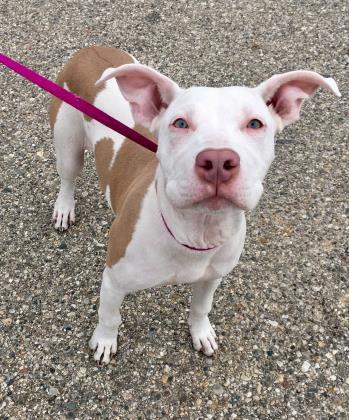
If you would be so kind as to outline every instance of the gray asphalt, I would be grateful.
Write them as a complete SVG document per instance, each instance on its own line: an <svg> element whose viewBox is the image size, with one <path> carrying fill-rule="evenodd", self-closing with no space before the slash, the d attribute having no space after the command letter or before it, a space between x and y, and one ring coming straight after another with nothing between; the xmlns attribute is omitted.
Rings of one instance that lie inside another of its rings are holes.
<svg viewBox="0 0 349 420"><path fill-rule="evenodd" d="M87 164L78 185L77 201L78 223L67 233L59 234L52 228L50 217L58 186L52 142L47 116L48 95L4 68L0 70L0 419L72 418L91 419L97 418L266 419L349 419L349 298L347 265L348 203L348 3L344 1L183 1L84 1L0 0L0 50L53 79L64 62L79 48L92 45L120 46L184 86L197 85L220 86L236 84L253 86L275 73L298 69L314 70L335 77L344 96L339 99L322 90L304 106L301 120L281 133L276 144L276 157L265 183L265 193L258 208L248 216L248 237L240 265L225 280L217 293L211 318L217 330L220 349L212 360L192 350L187 323L190 290L186 287L169 287L141 292L127 298L122 310L124 322L120 330L118 357L106 368L96 366L86 345L96 323L99 287L106 254L106 239L112 217L99 191L92 156L87 156Z"/></svg>

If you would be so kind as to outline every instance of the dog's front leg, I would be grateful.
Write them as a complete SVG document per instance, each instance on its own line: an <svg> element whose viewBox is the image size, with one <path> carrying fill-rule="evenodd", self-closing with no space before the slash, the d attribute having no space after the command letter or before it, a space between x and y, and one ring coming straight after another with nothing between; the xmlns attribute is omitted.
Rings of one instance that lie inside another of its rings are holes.
<svg viewBox="0 0 349 420"><path fill-rule="evenodd" d="M220 283L221 279L197 282L193 286L192 300L190 310L189 325L194 347L198 351L202 351L206 356L211 356L218 347L215 340L216 335L209 321L208 315L212 307L213 296L216 289Z"/></svg>
<svg viewBox="0 0 349 420"><path fill-rule="evenodd" d="M108 268L106 268L103 273L103 277L100 295L100 304L98 313L99 317L99 321L90 340L89 345L91 349L95 351L94 358L97 362L104 364L109 363L112 355L116 353L117 349L117 342L118 328L121 322L120 307L125 296L125 291L119 290Z"/></svg>

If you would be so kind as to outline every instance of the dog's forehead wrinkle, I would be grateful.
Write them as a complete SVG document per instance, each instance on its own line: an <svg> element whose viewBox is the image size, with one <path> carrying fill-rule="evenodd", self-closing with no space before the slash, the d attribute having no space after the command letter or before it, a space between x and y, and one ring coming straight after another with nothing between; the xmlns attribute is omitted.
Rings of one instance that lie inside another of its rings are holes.
<svg viewBox="0 0 349 420"><path fill-rule="evenodd" d="M194 114L198 117L203 116L209 113L211 118L215 114L220 119L224 119L228 115L236 115L236 118L242 114L256 112L257 110L262 111L264 103L257 93L252 88L236 86L215 88L216 87L198 87L194 86L182 91L174 100L171 109L173 111L183 110L181 111L188 114Z"/></svg>

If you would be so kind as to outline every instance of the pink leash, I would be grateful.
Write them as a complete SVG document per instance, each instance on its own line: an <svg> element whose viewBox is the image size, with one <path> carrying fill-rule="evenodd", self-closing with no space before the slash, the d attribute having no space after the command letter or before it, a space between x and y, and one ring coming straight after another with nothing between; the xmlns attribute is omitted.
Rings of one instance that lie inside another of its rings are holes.
<svg viewBox="0 0 349 420"><path fill-rule="evenodd" d="M149 150L153 152L157 152L157 144L147 138L138 132L125 125L83 99L46 78L28 68L3 54L0 53L0 62L23 77L65 102L97 121Z"/></svg>

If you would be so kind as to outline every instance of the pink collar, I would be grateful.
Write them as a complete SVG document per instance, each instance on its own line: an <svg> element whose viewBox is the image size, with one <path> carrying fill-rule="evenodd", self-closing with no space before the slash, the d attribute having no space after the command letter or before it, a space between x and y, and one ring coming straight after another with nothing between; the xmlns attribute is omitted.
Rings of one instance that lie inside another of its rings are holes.
<svg viewBox="0 0 349 420"><path fill-rule="evenodd" d="M191 250L196 251L208 251L214 249L215 249L219 246L215 246L207 248L198 248L190 246L191 245L184 244L178 241L174 235L166 222L162 213L161 211L161 216L164 224L167 230L174 240L179 244Z"/></svg>

